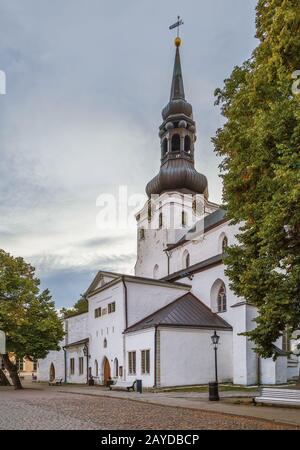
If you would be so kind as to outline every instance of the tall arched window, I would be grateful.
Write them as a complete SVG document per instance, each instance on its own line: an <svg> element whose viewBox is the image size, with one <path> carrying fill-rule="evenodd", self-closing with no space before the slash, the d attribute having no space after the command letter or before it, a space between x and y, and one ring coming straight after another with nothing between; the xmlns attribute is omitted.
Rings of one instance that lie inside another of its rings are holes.
<svg viewBox="0 0 300 450"><path fill-rule="evenodd" d="M180 150L180 136L178 134L174 134L172 138L172 143L171 148L173 152L181 151Z"/></svg>
<svg viewBox="0 0 300 450"><path fill-rule="evenodd" d="M165 138L162 143L162 157L166 156L166 155L168 151L168 142L167 138Z"/></svg>
<svg viewBox="0 0 300 450"><path fill-rule="evenodd" d="M151 222L152 216L152 205L150 199L148 202L148 222Z"/></svg>
<svg viewBox="0 0 300 450"><path fill-rule="evenodd" d="M163 226L163 215L161 211L159 214L159 228L160 230Z"/></svg>
<svg viewBox="0 0 300 450"><path fill-rule="evenodd" d="M228 240L227 236L224 236L223 240L222 241L222 254L224 255L226 252L228 245Z"/></svg>
<svg viewBox="0 0 300 450"><path fill-rule="evenodd" d="M142 226L139 230L139 239L141 240L145 239L145 230Z"/></svg>
<svg viewBox="0 0 300 450"><path fill-rule="evenodd" d="M217 300L217 306L218 312L222 312L226 311L227 307L226 289L224 283L220 286L218 293Z"/></svg>
<svg viewBox="0 0 300 450"><path fill-rule="evenodd" d="M103 342L103 347L106 348L107 348L107 339L105 338Z"/></svg>
<svg viewBox="0 0 300 450"><path fill-rule="evenodd" d="M119 376L119 369L118 360L116 357L114 360L114 376L117 377Z"/></svg>
<svg viewBox="0 0 300 450"><path fill-rule="evenodd" d="M186 211L182 211L182 218L181 216L182 227L185 227L187 224L187 215Z"/></svg>
<svg viewBox="0 0 300 450"><path fill-rule="evenodd" d="M157 264L154 266L153 273L153 277L154 279L158 279L159 267Z"/></svg>
<svg viewBox="0 0 300 450"><path fill-rule="evenodd" d="M219 235L218 242L218 252L219 254L223 254L226 253L226 249L228 246L228 238L224 231Z"/></svg>
<svg viewBox="0 0 300 450"><path fill-rule="evenodd" d="M227 301L226 288L225 284L222 279L217 279L213 284L211 290L211 308L213 312L216 312L221 313L226 311L227 307Z"/></svg>
<svg viewBox="0 0 300 450"><path fill-rule="evenodd" d="M189 136L185 136L184 141L184 151L187 153L189 153L191 149L191 140Z"/></svg>

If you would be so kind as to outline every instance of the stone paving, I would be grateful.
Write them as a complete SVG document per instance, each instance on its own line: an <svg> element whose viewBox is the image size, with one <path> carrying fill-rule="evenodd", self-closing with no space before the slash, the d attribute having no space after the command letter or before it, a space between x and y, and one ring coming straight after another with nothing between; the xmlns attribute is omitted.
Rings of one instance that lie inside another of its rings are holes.
<svg viewBox="0 0 300 450"><path fill-rule="evenodd" d="M281 425L266 421L205 411L150 404L124 399L102 396L82 395L70 392L64 393L55 388L38 387L34 389L26 389L19 391L0 389L0 430L8 429L12 430L21 429L79 429L90 430L95 429L99 430L112 429L155 429L159 430L186 429L249 429L253 430L270 429L293 429L293 425Z"/></svg>

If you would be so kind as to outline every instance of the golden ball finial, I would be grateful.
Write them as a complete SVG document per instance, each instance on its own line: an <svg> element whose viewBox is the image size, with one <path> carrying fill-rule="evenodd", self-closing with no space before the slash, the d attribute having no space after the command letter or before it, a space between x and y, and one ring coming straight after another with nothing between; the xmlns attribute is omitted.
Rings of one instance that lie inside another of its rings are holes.
<svg viewBox="0 0 300 450"><path fill-rule="evenodd" d="M178 47L181 45L181 38L180 37L176 37L175 40L175 46Z"/></svg>

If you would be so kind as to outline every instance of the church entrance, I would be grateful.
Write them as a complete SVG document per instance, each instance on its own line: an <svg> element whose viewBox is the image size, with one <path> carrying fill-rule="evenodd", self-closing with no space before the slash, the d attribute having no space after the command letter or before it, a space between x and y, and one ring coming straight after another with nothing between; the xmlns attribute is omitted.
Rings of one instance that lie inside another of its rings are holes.
<svg viewBox="0 0 300 450"><path fill-rule="evenodd" d="M54 381L55 379L55 368L53 363L51 363L50 368L49 375L49 379L50 381Z"/></svg>
<svg viewBox="0 0 300 450"><path fill-rule="evenodd" d="M108 381L111 377L110 365L108 360L105 356L103 363L103 380L105 385L106 385Z"/></svg>

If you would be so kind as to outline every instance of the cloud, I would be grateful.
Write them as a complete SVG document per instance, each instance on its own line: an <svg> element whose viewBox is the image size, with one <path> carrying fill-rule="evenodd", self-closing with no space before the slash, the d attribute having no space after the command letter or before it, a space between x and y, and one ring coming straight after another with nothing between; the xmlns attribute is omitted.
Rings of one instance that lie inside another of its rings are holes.
<svg viewBox="0 0 300 450"><path fill-rule="evenodd" d="M53 295L58 304L68 303L83 291L95 271L100 268L121 271L132 271L137 247L133 230L98 230L96 222L98 210L96 200L100 193L117 193L118 185L127 185L130 193L144 193L145 185L157 172L160 162L158 128L161 122L161 110L168 100L174 56L173 35L167 28L173 19L171 11L180 11L185 23L181 53L186 94L193 105L198 135L196 154L196 167L208 177L211 201L221 201L221 184L217 174L219 161L214 153L210 139L220 124L219 110L213 106L213 91L230 72L233 66L248 58L255 45L254 32L254 15L255 1L217 0L210 2L168 0L162 3L150 3L145 0L120 1L89 0L88 9L84 0L22 1L5 2L0 0L0 68L7 74L7 94L0 97L0 194L0 246L13 254L22 256L35 265L44 286L53 287Z"/></svg>

